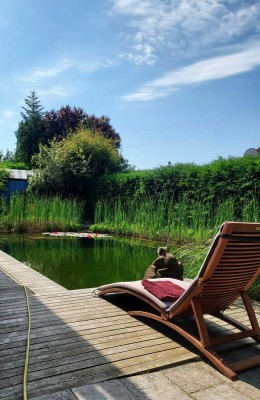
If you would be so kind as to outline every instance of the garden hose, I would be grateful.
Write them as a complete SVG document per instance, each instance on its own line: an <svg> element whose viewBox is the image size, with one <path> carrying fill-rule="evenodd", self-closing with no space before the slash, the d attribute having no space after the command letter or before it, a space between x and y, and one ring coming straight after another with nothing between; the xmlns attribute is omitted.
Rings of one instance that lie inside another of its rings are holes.
<svg viewBox="0 0 260 400"><path fill-rule="evenodd" d="M31 316L29 300L28 292L27 287L12 275L4 270L1 266L0 270L7 275L18 284L24 288L25 293L27 309L28 317L28 327L27 340L26 351L24 368L23 383L23 400L27 400L27 383L28 371L29 359L30 341L31 321Z"/></svg>

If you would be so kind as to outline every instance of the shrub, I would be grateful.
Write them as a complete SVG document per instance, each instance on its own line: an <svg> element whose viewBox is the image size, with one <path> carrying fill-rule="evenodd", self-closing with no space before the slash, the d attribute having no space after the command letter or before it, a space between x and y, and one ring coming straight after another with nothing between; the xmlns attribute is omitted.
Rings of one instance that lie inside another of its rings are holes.
<svg viewBox="0 0 260 400"><path fill-rule="evenodd" d="M97 178L104 174L115 172L121 170L122 158L117 148L112 144L111 140L105 138L101 135L85 129L79 129L77 132L69 135L61 141L52 141L49 147L41 145L39 153L33 157L33 161L38 169L29 181L29 191L48 194L58 193L62 195L87 196L91 189L95 184Z"/></svg>
<svg viewBox="0 0 260 400"><path fill-rule="evenodd" d="M6 185L9 174L4 168L0 167L0 190L4 191L5 189L6 191Z"/></svg>

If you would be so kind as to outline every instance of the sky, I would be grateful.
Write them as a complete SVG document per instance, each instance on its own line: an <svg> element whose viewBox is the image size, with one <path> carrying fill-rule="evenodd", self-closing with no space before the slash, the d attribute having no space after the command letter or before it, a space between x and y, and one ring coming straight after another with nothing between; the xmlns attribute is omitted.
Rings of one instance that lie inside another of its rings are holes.
<svg viewBox="0 0 260 400"><path fill-rule="evenodd" d="M35 90L45 110L58 109L62 106L81 107L89 114L109 116L112 125L121 136L123 156L138 169L149 169L172 163L188 163L205 164L220 157L243 156L247 148L260 148L260 0L50 0L0 0L0 38L1 42L0 63L0 150L15 150L16 141L15 132L21 119L20 111L26 97Z"/></svg>

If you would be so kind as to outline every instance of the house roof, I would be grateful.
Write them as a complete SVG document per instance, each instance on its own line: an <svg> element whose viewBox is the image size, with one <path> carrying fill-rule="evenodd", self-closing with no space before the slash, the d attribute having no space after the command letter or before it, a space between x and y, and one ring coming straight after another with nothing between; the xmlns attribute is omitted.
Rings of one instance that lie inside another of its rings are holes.
<svg viewBox="0 0 260 400"><path fill-rule="evenodd" d="M31 170L25 170L11 169L7 169L7 170L9 173L9 179L20 180L27 180L29 176L33 174L33 171Z"/></svg>

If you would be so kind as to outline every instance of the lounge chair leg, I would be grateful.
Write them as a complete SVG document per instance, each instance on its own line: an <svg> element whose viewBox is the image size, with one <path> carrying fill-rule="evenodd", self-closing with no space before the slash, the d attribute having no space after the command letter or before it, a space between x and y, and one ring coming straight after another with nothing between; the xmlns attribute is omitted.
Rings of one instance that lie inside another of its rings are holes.
<svg viewBox="0 0 260 400"><path fill-rule="evenodd" d="M248 295L246 292L242 292L241 295L242 300L244 304L247 314L251 324L252 329L233 318L229 316L224 315L224 314L219 312L212 315L232 325L238 329L245 332L246 331L251 331L250 336L253 339L258 343L260 343L260 329L252 304ZM242 334L241 337L242 339Z"/></svg>
<svg viewBox="0 0 260 400"><path fill-rule="evenodd" d="M209 359L221 373L231 380L235 379L237 375L228 365L224 363L223 359L215 352L211 348L206 348L202 345L201 341L197 339L197 338L190 334L179 326L168 320L161 318L161 316L153 314L148 312L142 311L129 311L128 314L135 317L146 317L160 322L171 328L185 338Z"/></svg>
<svg viewBox="0 0 260 400"><path fill-rule="evenodd" d="M200 339L203 347L209 347L210 345L210 339L208 333L207 326L206 326L204 318L199 301L198 299L192 299L191 301L191 305L193 310L197 326L199 333Z"/></svg>
<svg viewBox="0 0 260 400"><path fill-rule="evenodd" d="M258 337L256 336L260 335L260 329L254 310L252 304L248 295L246 292L242 292L241 295L242 300L244 304L250 321L252 327L256 334L255 336Z"/></svg>

